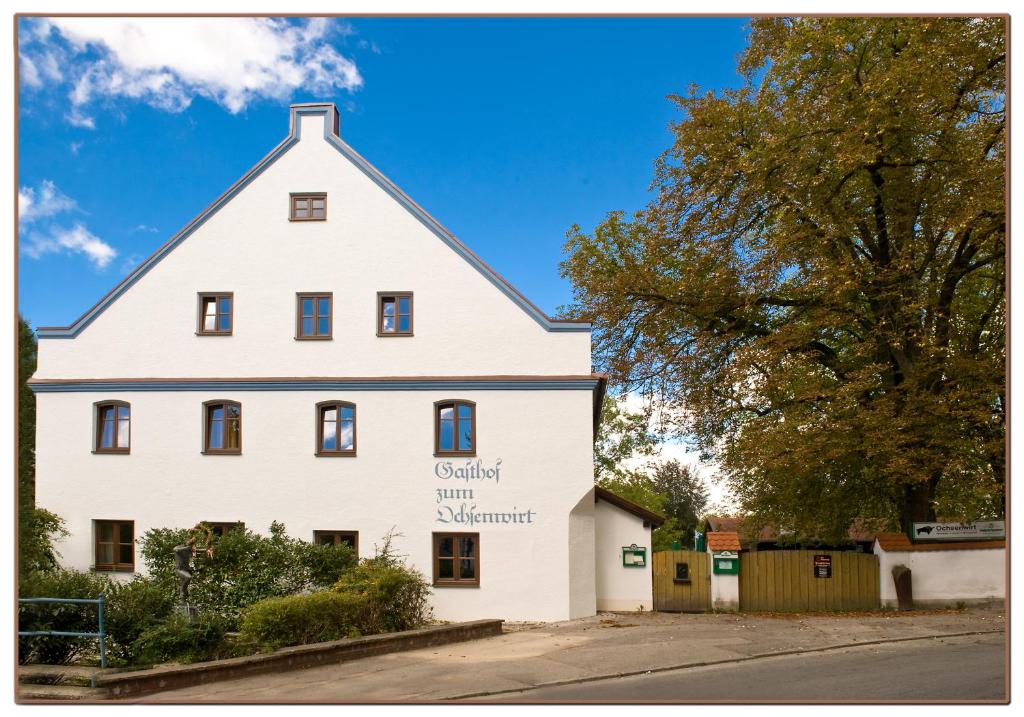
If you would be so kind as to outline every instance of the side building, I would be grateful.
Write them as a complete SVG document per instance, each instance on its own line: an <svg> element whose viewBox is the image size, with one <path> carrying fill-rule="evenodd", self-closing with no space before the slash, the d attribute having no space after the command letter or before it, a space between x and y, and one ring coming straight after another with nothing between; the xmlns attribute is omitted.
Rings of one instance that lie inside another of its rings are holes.
<svg viewBox="0 0 1024 717"><path fill-rule="evenodd" d="M394 547L434 583L434 613L441 619L557 620L593 614L596 608L595 522L592 447L604 384L591 370L589 323L551 320L342 140L334 104L292 105L289 133L266 157L71 326L39 328L38 369L30 383L37 396L37 502L65 519L71 535L60 547L65 566L125 573L145 572L135 543L148 529L210 522L224 530L239 522L261 533L280 520L292 535L308 540L349 543L365 556L391 530L398 534Z"/></svg>

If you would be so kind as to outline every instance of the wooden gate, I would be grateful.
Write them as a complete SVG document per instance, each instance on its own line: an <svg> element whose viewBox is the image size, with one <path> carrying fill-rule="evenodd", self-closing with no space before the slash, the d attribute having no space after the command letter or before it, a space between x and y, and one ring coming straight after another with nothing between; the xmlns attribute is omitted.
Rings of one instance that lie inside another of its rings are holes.
<svg viewBox="0 0 1024 717"><path fill-rule="evenodd" d="M739 575L740 609L746 611L814 611L879 609L880 604L879 579L879 563L876 555L843 551L811 550L770 550L741 553Z"/></svg>
<svg viewBox="0 0 1024 717"><path fill-rule="evenodd" d="M653 554L652 570L653 574L654 609L658 611L675 612L702 612L710 609L710 556L707 552L687 551L661 551Z"/></svg>

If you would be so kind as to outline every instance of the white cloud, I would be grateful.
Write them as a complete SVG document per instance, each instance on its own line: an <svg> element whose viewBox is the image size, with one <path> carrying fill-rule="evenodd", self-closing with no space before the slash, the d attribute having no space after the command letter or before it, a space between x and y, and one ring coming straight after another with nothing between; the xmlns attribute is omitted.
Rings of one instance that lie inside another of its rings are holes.
<svg viewBox="0 0 1024 717"><path fill-rule="evenodd" d="M119 254L114 248L90 232L80 221L70 227L60 226L51 221L58 215L78 210L78 205L73 199L65 194L50 180L43 180L37 187L25 186L19 188L18 197L20 251L29 257L38 259L47 254L56 253L72 253L83 254L99 269L105 268Z"/></svg>
<svg viewBox="0 0 1024 717"><path fill-rule="evenodd" d="M96 102L127 97L173 113L185 110L196 96L211 100L236 114L258 99L286 100L297 90L319 93L358 89L364 82L354 62L340 54L330 41L333 36L352 33L350 28L336 21L318 17L298 24L272 18L133 18L68 17L40 20L21 33L22 79L26 86L37 87L48 81L70 83L68 120L80 127L95 127L91 109ZM58 63L57 55L65 51L71 58L67 63ZM60 64L64 65L70 77L59 76ZM59 34L67 50L54 42Z"/></svg>
<svg viewBox="0 0 1024 717"><path fill-rule="evenodd" d="M136 232L159 233L159 228L145 224L139 224L131 231Z"/></svg>
<svg viewBox="0 0 1024 717"><path fill-rule="evenodd" d="M51 180L43 180L37 189L26 186L19 188L18 197L18 216L20 224L27 224L43 218L50 217L60 213L73 210L77 208L75 201L61 192Z"/></svg>
<svg viewBox="0 0 1024 717"><path fill-rule="evenodd" d="M114 248L94 235L80 222L69 228L51 227L48 232L32 232L22 246L22 252L33 258L39 258L46 254L62 252L84 254L99 270L104 268L119 254Z"/></svg>

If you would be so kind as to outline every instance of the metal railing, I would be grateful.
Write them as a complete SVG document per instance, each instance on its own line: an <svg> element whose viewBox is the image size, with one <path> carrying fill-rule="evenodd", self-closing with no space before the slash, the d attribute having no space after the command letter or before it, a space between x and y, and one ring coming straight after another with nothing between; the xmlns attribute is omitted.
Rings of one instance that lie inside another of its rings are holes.
<svg viewBox="0 0 1024 717"><path fill-rule="evenodd" d="M73 604L96 604L98 608L98 632L94 633L63 631L18 631L18 637L48 636L71 637L94 637L99 639L100 661L100 666L105 669L107 665L106 646L106 634L104 620L104 610L105 598L101 593L96 599L48 598L19 598L19 604L52 604L56 603Z"/></svg>

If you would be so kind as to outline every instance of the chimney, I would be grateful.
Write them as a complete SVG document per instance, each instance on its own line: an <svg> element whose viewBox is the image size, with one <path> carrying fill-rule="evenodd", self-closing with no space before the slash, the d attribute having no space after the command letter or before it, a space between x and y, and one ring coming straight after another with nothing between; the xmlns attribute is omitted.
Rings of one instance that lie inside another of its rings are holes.
<svg viewBox="0 0 1024 717"><path fill-rule="evenodd" d="M335 104L331 102L319 102L311 103L291 104L290 109L290 133L298 139L311 136L320 137L326 137L328 132L339 138L339 113Z"/></svg>

